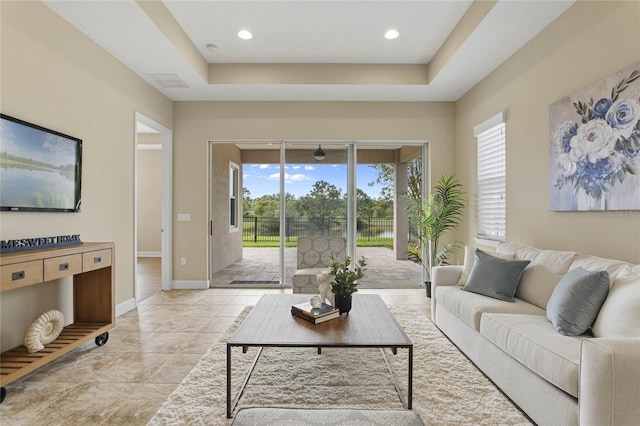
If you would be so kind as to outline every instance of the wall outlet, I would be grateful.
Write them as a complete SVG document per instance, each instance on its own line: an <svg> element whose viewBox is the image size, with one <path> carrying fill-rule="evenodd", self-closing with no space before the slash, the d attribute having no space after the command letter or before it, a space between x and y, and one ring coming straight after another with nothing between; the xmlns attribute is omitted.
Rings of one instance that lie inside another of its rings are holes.
<svg viewBox="0 0 640 426"><path fill-rule="evenodd" d="M183 256L180 260L181 265L184 266L187 264L187 259L184 257Z"/></svg>

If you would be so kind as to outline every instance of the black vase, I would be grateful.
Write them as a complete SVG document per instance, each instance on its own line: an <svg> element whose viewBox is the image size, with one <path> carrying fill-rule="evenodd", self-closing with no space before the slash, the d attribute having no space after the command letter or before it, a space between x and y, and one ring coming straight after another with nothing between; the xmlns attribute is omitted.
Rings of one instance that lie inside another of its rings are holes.
<svg viewBox="0 0 640 426"><path fill-rule="evenodd" d="M426 296L427 298L431 298L431 281L427 281L425 282Z"/></svg>
<svg viewBox="0 0 640 426"><path fill-rule="evenodd" d="M346 296L340 296L336 295L335 298L335 302L336 306L339 310L340 314L347 313L351 310L352 304L352 295Z"/></svg>

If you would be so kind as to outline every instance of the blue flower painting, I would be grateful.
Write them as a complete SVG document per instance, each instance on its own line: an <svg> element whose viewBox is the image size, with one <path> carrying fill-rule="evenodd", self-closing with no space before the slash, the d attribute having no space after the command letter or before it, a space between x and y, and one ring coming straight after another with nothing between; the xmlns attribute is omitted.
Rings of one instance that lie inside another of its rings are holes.
<svg viewBox="0 0 640 426"><path fill-rule="evenodd" d="M579 210L640 210L640 62L574 95L550 105L550 209L556 211Z"/></svg>

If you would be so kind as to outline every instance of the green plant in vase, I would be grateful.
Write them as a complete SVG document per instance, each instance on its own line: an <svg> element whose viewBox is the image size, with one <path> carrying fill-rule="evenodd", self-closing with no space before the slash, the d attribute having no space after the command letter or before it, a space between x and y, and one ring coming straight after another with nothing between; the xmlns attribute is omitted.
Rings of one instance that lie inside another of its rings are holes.
<svg viewBox="0 0 640 426"><path fill-rule="evenodd" d="M341 261L332 254L330 257L331 263L329 275L331 287L335 297L335 303L341 313L348 313L351 307L352 294L358 291L358 280L364 277L364 268L367 264L364 256L356 262L352 264L352 260L348 255L342 263Z"/></svg>

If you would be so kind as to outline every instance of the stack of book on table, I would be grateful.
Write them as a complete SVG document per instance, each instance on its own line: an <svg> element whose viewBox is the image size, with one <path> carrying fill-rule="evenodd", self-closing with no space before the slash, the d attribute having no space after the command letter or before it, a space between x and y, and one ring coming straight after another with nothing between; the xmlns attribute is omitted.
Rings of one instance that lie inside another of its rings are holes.
<svg viewBox="0 0 640 426"><path fill-rule="evenodd" d="M317 308L312 307L309 302L297 304L292 306L291 313L296 316L302 318L315 324L317 324L336 318L340 317L339 309L329 304L323 303Z"/></svg>

